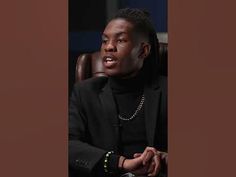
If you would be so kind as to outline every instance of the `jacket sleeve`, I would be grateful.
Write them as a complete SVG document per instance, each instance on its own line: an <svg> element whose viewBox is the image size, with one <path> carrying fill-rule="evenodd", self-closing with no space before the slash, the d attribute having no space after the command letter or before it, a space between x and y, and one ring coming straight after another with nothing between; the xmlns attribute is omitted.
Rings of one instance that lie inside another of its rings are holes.
<svg viewBox="0 0 236 177"><path fill-rule="evenodd" d="M83 106L81 100L80 94L81 94L79 85L76 85L72 94L69 107L69 169L75 171L80 172L78 173L87 175L91 174L96 165L101 161L106 153L106 151L102 149L93 146L88 143L89 136L87 127L87 120L86 115L83 111Z"/></svg>

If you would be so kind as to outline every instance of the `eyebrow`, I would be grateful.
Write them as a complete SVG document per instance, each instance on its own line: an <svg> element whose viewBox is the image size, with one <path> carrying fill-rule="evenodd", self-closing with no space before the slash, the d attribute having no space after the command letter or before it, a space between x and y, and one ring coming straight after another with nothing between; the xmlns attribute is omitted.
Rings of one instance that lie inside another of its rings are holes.
<svg viewBox="0 0 236 177"><path fill-rule="evenodd" d="M115 34L116 38L118 36L120 36L124 34L129 34L126 32L119 32ZM102 36L107 37L108 37L108 35L104 33L103 32Z"/></svg>

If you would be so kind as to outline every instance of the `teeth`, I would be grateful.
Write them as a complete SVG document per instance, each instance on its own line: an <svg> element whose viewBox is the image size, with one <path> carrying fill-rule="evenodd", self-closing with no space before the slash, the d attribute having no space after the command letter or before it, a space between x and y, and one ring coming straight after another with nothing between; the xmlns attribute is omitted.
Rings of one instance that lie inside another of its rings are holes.
<svg viewBox="0 0 236 177"><path fill-rule="evenodd" d="M114 59L110 58L106 58L106 61L112 61Z"/></svg>

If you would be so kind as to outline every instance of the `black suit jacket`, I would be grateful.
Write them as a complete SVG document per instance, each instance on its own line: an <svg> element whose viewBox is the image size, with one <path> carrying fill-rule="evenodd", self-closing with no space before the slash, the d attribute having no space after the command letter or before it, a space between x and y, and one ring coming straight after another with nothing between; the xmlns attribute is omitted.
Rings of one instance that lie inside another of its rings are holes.
<svg viewBox="0 0 236 177"><path fill-rule="evenodd" d="M85 176L92 173L96 165L103 157L106 152L112 150L117 152L118 145L117 143L119 131L118 121L116 108L111 89L108 83L108 77L98 77L96 78L92 78L75 85L71 98L69 109L69 163L70 177L74 176L78 172L77 176ZM157 83L151 86L146 86L144 90L145 100L144 106L145 114L145 123L148 146L155 147L159 150L163 151L167 151L167 82L165 77L160 77ZM99 176L97 173L95 176Z"/></svg>

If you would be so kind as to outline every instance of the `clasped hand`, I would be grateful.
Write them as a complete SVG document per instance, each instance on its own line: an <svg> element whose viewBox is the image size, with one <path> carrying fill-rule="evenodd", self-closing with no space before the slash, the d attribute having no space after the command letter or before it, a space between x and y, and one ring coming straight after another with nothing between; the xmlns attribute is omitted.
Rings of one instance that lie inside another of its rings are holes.
<svg viewBox="0 0 236 177"><path fill-rule="evenodd" d="M134 154L134 158L132 159L125 159L125 160L122 167L124 171L130 172L138 176L140 175L144 175L151 176L151 177L155 176L159 173L161 166L160 160L164 158L167 164L167 155L165 152L164 154L161 152L152 147L146 147L143 153L138 153Z"/></svg>

